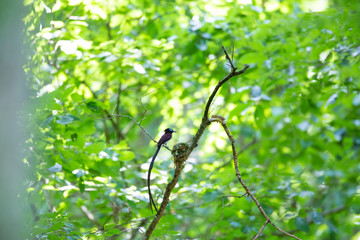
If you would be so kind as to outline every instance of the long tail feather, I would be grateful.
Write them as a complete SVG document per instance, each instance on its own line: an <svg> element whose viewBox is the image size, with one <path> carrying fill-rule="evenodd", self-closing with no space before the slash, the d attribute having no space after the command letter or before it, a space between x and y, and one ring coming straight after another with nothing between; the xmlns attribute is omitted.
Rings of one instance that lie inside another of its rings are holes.
<svg viewBox="0 0 360 240"><path fill-rule="evenodd" d="M153 213L152 207L153 205L156 211L157 212L158 212L157 208L152 196L150 188L150 180L151 170L152 170L155 159L161 147L162 146L158 146L156 151L154 155L153 156L152 160L149 167L148 174L147 182L148 186L148 190L150 202L149 205L150 203L150 208Z"/></svg>

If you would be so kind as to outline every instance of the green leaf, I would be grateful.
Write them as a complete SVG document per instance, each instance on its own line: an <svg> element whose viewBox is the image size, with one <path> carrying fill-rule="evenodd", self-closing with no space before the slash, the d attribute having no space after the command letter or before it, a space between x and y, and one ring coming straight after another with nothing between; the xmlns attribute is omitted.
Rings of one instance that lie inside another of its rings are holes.
<svg viewBox="0 0 360 240"><path fill-rule="evenodd" d="M321 214L316 211L312 211L314 212L310 212L309 215L310 219L316 224L320 224L323 223L324 220Z"/></svg>
<svg viewBox="0 0 360 240"><path fill-rule="evenodd" d="M101 151L102 151L106 148L106 144L102 142L97 142L99 143L94 143L86 147L85 146L85 151L89 152L87 153L92 153L97 154Z"/></svg>
<svg viewBox="0 0 360 240"><path fill-rule="evenodd" d="M107 230L104 235L104 236L108 237L118 234L122 233L121 232L120 230L113 228L108 230Z"/></svg>
<svg viewBox="0 0 360 240"><path fill-rule="evenodd" d="M129 161L135 159L135 154L131 151L123 151L119 152L119 160L124 161Z"/></svg>
<svg viewBox="0 0 360 240"><path fill-rule="evenodd" d="M261 123L264 119L265 115L264 117L264 110L262 106L261 105L257 105L256 108L254 115L255 119L255 122L256 120L257 124L261 124Z"/></svg>
<svg viewBox="0 0 360 240"><path fill-rule="evenodd" d="M95 102L89 102L87 103L86 104L87 108L88 108L93 111L95 112L99 111L100 108L99 107L97 103Z"/></svg>
<svg viewBox="0 0 360 240"><path fill-rule="evenodd" d="M308 233L310 230L310 228L308 224L305 219L300 217L296 217L295 220L295 225L297 229L301 231L306 232Z"/></svg>
<svg viewBox="0 0 360 240"><path fill-rule="evenodd" d="M146 179L154 144L144 131L158 140L166 128L174 127L177 131L169 143L189 142L198 131L206 103L219 81L226 80L217 93L208 115L223 115L235 141L240 173L249 188L254 190L264 209L270 215L275 208L278 224L285 225L294 220L295 236L305 239L355 239L359 227L337 207L356 215L360 212L357 195L359 175L360 79L359 1L331 1L327 4L313 4L309 1L265 1L254 1L250 4L234 4L235 1L218 0L216 5L201 1L156 1L152 5L144 1L59 1L26 1L28 11L24 19L25 62L23 68L27 97L22 100L24 109L15 120L26 133L26 138L18 144L24 152L23 162L32 174L24 177L28 192L19 195L36 212L21 210L29 221L29 236L41 239L87 239L126 238L142 228L150 215ZM211 123L204 131L194 151L186 161L179 180L171 195L171 203L154 231L153 239L201 238L232 239L246 239L256 234L264 222L250 198L224 198L220 196L240 196L244 191L236 177L229 139L220 124ZM152 172L151 189L155 201L161 201L167 186L176 172L171 154L161 148ZM245 63L251 66L242 74L231 77L221 44L225 47L238 71ZM118 117L106 119L104 110L130 116L134 119ZM46 214L49 201L57 209L57 214ZM3 103L11 110L14 102L9 99ZM332 214L324 219L319 209ZM131 233L122 231L132 227L137 231ZM123 222L128 224L121 229L116 227ZM106 230L98 231L99 223ZM89 217L78 217L83 212ZM122 132L120 137L114 127Z"/></svg>
<svg viewBox="0 0 360 240"><path fill-rule="evenodd" d="M93 119L83 120L79 128L77 128L78 135L79 134L83 136L86 135L90 135L94 133L95 133L96 129L95 127L95 123Z"/></svg>
<svg viewBox="0 0 360 240"><path fill-rule="evenodd" d="M75 116L68 114L63 115L57 116L57 118L56 122L59 124L65 125L70 123L75 120L79 120L80 119Z"/></svg>

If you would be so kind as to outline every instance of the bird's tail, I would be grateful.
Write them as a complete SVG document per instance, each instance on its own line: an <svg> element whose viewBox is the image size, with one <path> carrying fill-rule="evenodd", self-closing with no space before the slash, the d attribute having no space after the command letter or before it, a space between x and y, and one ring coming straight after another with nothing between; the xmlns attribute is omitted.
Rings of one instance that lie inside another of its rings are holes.
<svg viewBox="0 0 360 240"><path fill-rule="evenodd" d="M155 154L154 154L149 167L148 176L148 182L147 180L148 187L149 199L150 201L149 205L150 203L150 208L153 213L152 207L153 205L156 211L157 213L158 211L156 205L152 197L151 191L150 188L150 179L151 171L153 167L154 162L159 151L161 147L162 146L158 146L156 151Z"/></svg>

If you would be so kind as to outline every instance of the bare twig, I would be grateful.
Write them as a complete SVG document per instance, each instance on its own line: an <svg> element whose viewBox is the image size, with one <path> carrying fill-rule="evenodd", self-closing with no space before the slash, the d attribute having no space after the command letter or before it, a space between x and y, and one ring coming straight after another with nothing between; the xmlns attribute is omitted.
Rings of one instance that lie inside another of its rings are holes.
<svg viewBox="0 0 360 240"><path fill-rule="evenodd" d="M108 115L111 117L103 118L97 118L89 114L89 118L90 117L97 120L112 119L116 117L123 117L127 118L131 120L142 129L145 133L153 142L157 143L157 142L143 126L133 118L131 116L119 114L114 114ZM165 144L162 146L171 151L171 149Z"/></svg>
<svg viewBox="0 0 360 240"><path fill-rule="evenodd" d="M209 120L208 115L210 106L217 92L223 84L231 78L240 74L244 73L249 66L245 63L244 66L240 71L236 71L236 68L233 68L229 74L224 78L218 82L209 98L205 107L204 114L202 118L202 121L196 134L189 148L186 153L186 158L188 158L191 153L197 145L198 142L206 127L211 123ZM223 48L226 54L227 55L225 48ZM230 59L229 57L228 60Z"/></svg>
<svg viewBox="0 0 360 240"><path fill-rule="evenodd" d="M265 222L259 231L254 237L253 240L257 239L260 235L261 233L269 222L269 221L267 218Z"/></svg>
<svg viewBox="0 0 360 240"><path fill-rule="evenodd" d="M235 195L225 196L222 197L225 198L223 197L231 198L229 197L237 198L241 198L247 195L248 194L246 191L245 193L239 196Z"/></svg>
<svg viewBox="0 0 360 240"><path fill-rule="evenodd" d="M222 47L225 53L226 57L226 58L228 61L231 67L232 71L236 71L236 69L238 68L234 67L232 59L230 58L227 52L224 47L223 45Z"/></svg>
<svg viewBox="0 0 360 240"><path fill-rule="evenodd" d="M138 125L148 136L150 138L156 143L158 142L148 133L146 129L133 118L127 115L115 114L109 115L109 117L105 118L97 118L89 114L90 117L95 119L97 120L112 119L116 117L123 117L131 119L134 123Z"/></svg>
<svg viewBox="0 0 360 240"><path fill-rule="evenodd" d="M236 174L237 177L239 181L248 194L252 199L255 203L258 208L267 221L273 225L277 230L288 236L298 240L301 239L281 229L271 221L262 207L258 201L255 197L251 192L241 177L238 166L237 153L236 155L235 141L229 130L223 117L215 115L216 116L213 116L211 120L214 122L217 122L221 124L229 139L231 143Z"/></svg>

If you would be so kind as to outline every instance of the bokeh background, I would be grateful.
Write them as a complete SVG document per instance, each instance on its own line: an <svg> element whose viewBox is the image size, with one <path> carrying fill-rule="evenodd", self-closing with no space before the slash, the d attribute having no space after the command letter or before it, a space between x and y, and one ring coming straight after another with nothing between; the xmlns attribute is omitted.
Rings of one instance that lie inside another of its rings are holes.
<svg viewBox="0 0 360 240"><path fill-rule="evenodd" d="M360 139L360 60L360 5L358 1L296 1L292 0L234 1L105 1L79 0L28 1L2 3L1 12L1 112L2 150L1 184L4 202L1 207L2 239L140 239L154 216L149 209L146 184L147 168L156 146L137 124L141 125L154 138L159 138L165 128L170 127L177 131L168 146L181 142L189 142L199 126L206 101L213 88L229 71L221 46L225 46L239 68L246 64L251 65L245 74L230 80L220 90L211 107L211 113L226 117L228 126L236 140L241 175L276 225L303 239L360 239L359 153ZM231 157L231 146L221 127L213 123L202 137L196 150L187 162L180 180L171 197L171 201L153 235L153 239L252 239L265 221L255 204L247 197L236 198L245 192L237 180ZM158 204L173 173L174 166L170 152L162 148L152 173L152 190ZM264 239L281 239L285 238L271 226L267 226L260 237Z"/></svg>

